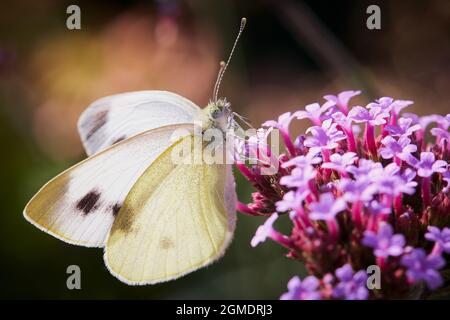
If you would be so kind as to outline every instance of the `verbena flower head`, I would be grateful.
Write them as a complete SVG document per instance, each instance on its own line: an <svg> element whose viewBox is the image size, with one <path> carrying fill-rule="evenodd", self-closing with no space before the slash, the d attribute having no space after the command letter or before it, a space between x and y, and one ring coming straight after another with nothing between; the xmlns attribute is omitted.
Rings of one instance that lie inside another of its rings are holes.
<svg viewBox="0 0 450 320"><path fill-rule="evenodd" d="M281 299L378 299L383 298L404 299L416 294L423 284L432 292L444 285L442 273L450 270L445 259L450 252L450 141L449 137L450 115L420 116L402 111L413 101L382 97L364 107L349 107L349 99L361 92L347 91L336 95L326 95L324 103L309 104L304 110L281 115L278 120L264 123L264 125L280 129L286 150L273 160L278 162L279 172L266 176L261 174L261 163L248 167L241 164L236 165L256 189L252 196L253 202L247 205L239 203L237 208L250 216L271 215L257 231L251 242L252 247L269 239L283 245L288 257L300 263L299 270L305 267L308 275L303 281L298 277L292 278L288 285L288 292L282 295ZM380 289L374 291L367 288L367 267L379 267L382 276ZM306 121L314 123L304 134L290 138L289 127L290 121ZM276 218L290 220L292 228L284 235L272 227Z"/></svg>

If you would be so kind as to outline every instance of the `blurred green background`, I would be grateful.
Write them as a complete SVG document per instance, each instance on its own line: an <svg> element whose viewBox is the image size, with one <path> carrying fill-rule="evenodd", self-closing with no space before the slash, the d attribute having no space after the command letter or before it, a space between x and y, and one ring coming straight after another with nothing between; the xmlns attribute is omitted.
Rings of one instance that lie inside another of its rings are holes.
<svg viewBox="0 0 450 320"><path fill-rule="evenodd" d="M87 1L18 0L2 1L0 13L0 140L2 148L1 167L0 258L0 298L179 299L210 298L237 299L274 299L285 291L287 281L295 274L304 275L302 266L284 257L285 251L270 241L254 249L248 244L257 227L264 219L239 215L235 238L224 258L208 267L172 282L147 287L128 287L110 275L103 264L102 251L68 245L38 230L23 219L22 210L29 199L45 182L64 169L85 157L75 128L77 119L84 108L95 99L118 92L148 89L161 89L177 92L203 107L209 100L220 60L226 57L235 37L241 16L247 16L248 24L222 88L222 95L230 100L234 109L257 125L286 111L298 110L308 103L320 101L323 95L350 89L363 89L366 95L355 100L360 103L379 96L392 96L417 102L410 110L421 114L449 112L450 90L450 2L446 0L420 1L269 1L207 0ZM66 267L72 264L80 265L82 272L82 291L66 289ZM71 31L66 28L66 7L74 3L81 7L82 30ZM382 30L366 29L366 8L371 4L379 4L382 16ZM252 189L238 175L238 195L243 202L248 201ZM306 123L294 124L293 132L304 131ZM281 221L281 229L288 227L287 221Z"/></svg>

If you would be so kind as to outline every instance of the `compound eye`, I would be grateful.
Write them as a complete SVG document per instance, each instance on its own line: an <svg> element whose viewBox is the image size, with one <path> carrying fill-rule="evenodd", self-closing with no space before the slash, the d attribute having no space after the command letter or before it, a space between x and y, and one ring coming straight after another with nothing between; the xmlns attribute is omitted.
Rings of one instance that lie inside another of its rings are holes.
<svg viewBox="0 0 450 320"><path fill-rule="evenodd" d="M220 109L216 109L212 111L211 116L214 120L215 119L219 118L221 114L221 110Z"/></svg>

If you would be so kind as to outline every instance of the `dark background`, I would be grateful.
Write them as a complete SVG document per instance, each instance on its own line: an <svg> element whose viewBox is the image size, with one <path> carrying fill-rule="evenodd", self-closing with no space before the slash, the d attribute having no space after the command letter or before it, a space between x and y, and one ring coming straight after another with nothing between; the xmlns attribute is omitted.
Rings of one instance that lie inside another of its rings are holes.
<svg viewBox="0 0 450 320"><path fill-rule="evenodd" d="M283 249L269 242L254 249L248 244L256 229L265 220L240 215L234 241L223 259L209 267L172 282L147 287L128 287L109 274L104 265L101 250L71 246L41 232L23 219L22 211L26 203L43 184L59 172L82 159L84 155L76 129L77 118L84 108L95 99L118 92L147 89L161 89L177 92L203 107L210 99L219 61L225 59L233 42L242 16L248 17L248 23L232 64L224 80L221 94L230 100L234 109L257 125L286 111L295 111L312 102L321 101L323 95L350 89L362 89L365 95L356 99L355 103L365 103L372 98L383 96L415 100L415 105L409 109L420 114L449 113L450 87L450 2L445 0L421 1L206 1L82 1L2 1L0 11L0 143L1 147L0 298L90 298L159 299L222 298L273 299L285 291L287 281L295 274L304 275L302 266L285 258ZM66 267L72 264L80 265L82 272L82 291L66 289ZM82 30L70 31L66 28L66 7L74 3L81 7ZM382 30L366 29L366 7L375 3L381 7ZM248 201L251 190L238 176L238 193L241 201ZM293 131L298 133L305 129L306 122L294 125Z"/></svg>

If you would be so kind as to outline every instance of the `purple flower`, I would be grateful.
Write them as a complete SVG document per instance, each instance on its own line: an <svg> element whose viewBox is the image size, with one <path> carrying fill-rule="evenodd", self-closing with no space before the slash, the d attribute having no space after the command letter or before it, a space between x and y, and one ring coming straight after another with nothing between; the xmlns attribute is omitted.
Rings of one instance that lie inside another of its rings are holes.
<svg viewBox="0 0 450 320"><path fill-rule="evenodd" d="M417 183L413 180L416 174L411 169L407 169L403 174L399 174L400 168L396 163L391 163L382 170L377 170L370 175L372 183L371 187L374 193L387 195L396 196L402 193L410 194L414 194Z"/></svg>
<svg viewBox="0 0 450 320"><path fill-rule="evenodd" d="M379 172L384 169L383 168L381 163L366 159L360 159L359 162L358 166L354 166L354 165L348 167L347 170L349 173L353 174L354 178L358 180L359 179L364 178L370 175L373 175L374 172Z"/></svg>
<svg viewBox="0 0 450 320"><path fill-rule="evenodd" d="M398 115L402 109L403 109L414 103L413 101L407 100L395 100L390 106L390 110L394 112L394 113Z"/></svg>
<svg viewBox="0 0 450 320"><path fill-rule="evenodd" d="M407 118L412 120L412 124L417 125L415 124L420 124L420 118L417 114L413 113L403 113L402 116L403 118ZM425 128L420 127L423 129Z"/></svg>
<svg viewBox="0 0 450 320"><path fill-rule="evenodd" d="M314 124L319 125L321 125L322 121L321 117L324 112L329 109L332 105L332 103L327 102L321 106L317 103L310 104L306 106L305 105L305 110L297 111L292 115L298 119L303 119L307 118L311 120Z"/></svg>
<svg viewBox="0 0 450 320"><path fill-rule="evenodd" d="M367 106L369 108L379 107L387 112L394 112L395 114L399 114L402 109L414 103L412 102L414 101L406 100L394 100L393 98L389 97L382 97Z"/></svg>
<svg viewBox="0 0 450 320"><path fill-rule="evenodd" d="M413 124L413 119L411 118L407 118L403 117L398 120L398 123L395 125L387 125L385 128L389 133L392 136L396 137L401 136L408 137L414 132L421 129L421 126L418 124L411 125Z"/></svg>
<svg viewBox="0 0 450 320"><path fill-rule="evenodd" d="M382 223L379 228L378 232L376 233L372 231L364 231L364 237L362 241L363 244L374 249L374 255L378 257L398 256L402 254L404 249L405 241L405 237L401 234L393 234L393 228L387 223Z"/></svg>
<svg viewBox="0 0 450 320"><path fill-rule="evenodd" d="M431 134L439 139L441 143L444 141L450 142L450 132L441 128L432 128L431 130Z"/></svg>
<svg viewBox="0 0 450 320"><path fill-rule="evenodd" d="M338 141L342 140L346 138L345 134L341 131L336 129L337 124L333 123L331 119L326 119L322 124L322 126L314 126L307 129L306 133L312 133L312 136L307 137L305 141L305 146L315 149L312 150L333 149L338 146Z"/></svg>
<svg viewBox="0 0 450 320"><path fill-rule="evenodd" d="M427 256L425 250L421 248L414 248L411 252L403 256L401 260L401 264L407 268L406 274L410 282L415 283L420 281L424 281L427 285L430 290L434 290L443 284L443 280L440 274L437 270L445 266L445 261L441 255L431 254Z"/></svg>
<svg viewBox="0 0 450 320"><path fill-rule="evenodd" d="M309 215L312 220L323 220L327 221L330 220L334 220L335 216L340 212L347 208L346 202L341 198L335 199L332 193L325 193L320 196L319 202L312 203L309 205L310 211L310 215Z"/></svg>
<svg viewBox="0 0 450 320"><path fill-rule="evenodd" d="M431 115L424 116L419 118L419 123L421 126L423 130L424 130L433 122L438 124L442 129L447 130L448 128L449 123L446 118L440 115L433 114Z"/></svg>
<svg viewBox="0 0 450 320"><path fill-rule="evenodd" d="M373 107L368 110L368 109L358 106L351 109L349 113L349 118L359 123L363 122L365 123L367 122L373 126L378 125L385 124L387 120L385 119L389 117L389 113L384 110L380 107Z"/></svg>
<svg viewBox="0 0 450 320"><path fill-rule="evenodd" d="M319 163L322 162L322 158L318 156L319 154L320 153L310 151L304 156L305 155L298 156L282 164L282 168L287 168L293 166L294 166L298 168L306 168L307 166L311 166Z"/></svg>
<svg viewBox="0 0 450 320"><path fill-rule="evenodd" d="M399 174L398 176L403 180L404 188L410 188L411 190L411 192L404 192L408 194L412 194L416 191L413 189L417 186L417 182L413 181L416 176L416 172L413 170L409 168L408 168L404 170L404 172Z"/></svg>
<svg viewBox="0 0 450 320"><path fill-rule="evenodd" d="M337 96L333 95L327 95L323 97L328 101L331 102L339 108L342 112L347 113L348 111L348 104L349 100L355 96L359 95L362 91L353 91L349 90L351 91L344 91L338 94Z"/></svg>
<svg viewBox="0 0 450 320"><path fill-rule="evenodd" d="M438 228L434 226L428 226L428 232L424 235L427 240L435 242L439 247L440 249L446 253L450 254L450 228L446 227L445 227L441 230Z"/></svg>
<svg viewBox="0 0 450 320"><path fill-rule="evenodd" d="M274 213L267 219L263 225L259 226L254 236L251 241L251 247L255 247L260 243L264 242L271 234L274 231L272 226L278 217L278 213Z"/></svg>
<svg viewBox="0 0 450 320"><path fill-rule="evenodd" d="M332 118L334 121L334 122L338 124L347 130L351 130L352 129L351 125L352 121L348 116L341 112L337 111L332 114Z"/></svg>
<svg viewBox="0 0 450 320"><path fill-rule="evenodd" d="M292 112L288 112L284 113L279 116L277 121L273 120L270 120L263 123L262 126L269 127L277 128L286 132L288 132L289 127L290 123L294 117L295 116L290 113Z"/></svg>
<svg viewBox="0 0 450 320"><path fill-rule="evenodd" d="M387 206L386 204L378 202L379 201L373 200L367 206L371 215L375 216L379 216L388 215L391 213L391 206Z"/></svg>
<svg viewBox="0 0 450 320"><path fill-rule="evenodd" d="M382 97L380 98L375 100L375 102L372 102L367 105L367 108L379 107L384 110L386 110L390 113L391 109L390 107L394 100L393 98L389 97Z"/></svg>
<svg viewBox="0 0 450 320"><path fill-rule="evenodd" d="M289 127L290 123L294 117L290 112L287 112L279 116L278 121L270 120L263 123L262 126L270 127L279 129L280 132L287 149L291 155L295 155L296 154L296 150L290 138L289 131Z"/></svg>
<svg viewBox="0 0 450 320"><path fill-rule="evenodd" d="M316 177L317 171L311 166L305 166L307 167L303 168L298 167L292 170L291 174L292 175L284 176L280 179L280 184L293 188L301 188L307 186L310 180L314 179Z"/></svg>
<svg viewBox="0 0 450 320"><path fill-rule="evenodd" d="M321 282L314 276L307 276L302 282L298 276L294 276L288 283L287 288L288 286L288 292L284 293L280 298L282 300L320 300L321 296L319 287Z"/></svg>
<svg viewBox="0 0 450 320"><path fill-rule="evenodd" d="M283 197L284 198L276 203L276 208L278 212L283 212L300 207L302 204L302 202L310 192L308 188L304 187L305 188L299 188L295 191L290 191L286 193Z"/></svg>
<svg viewBox="0 0 450 320"><path fill-rule="evenodd" d="M336 285L333 291L333 297L338 298L349 300L365 300L368 298L369 294L366 283L367 279L367 275L365 271L361 270L355 273L349 263L340 268L335 271L335 273L340 282Z"/></svg>
<svg viewBox="0 0 450 320"><path fill-rule="evenodd" d="M330 162L327 162L322 164L322 168L326 168L335 170L339 172L345 172L347 167L352 164L357 160L357 156L356 153L352 152L348 152L342 155L341 155L337 153L332 154L330 157Z"/></svg>
<svg viewBox="0 0 450 320"><path fill-rule="evenodd" d="M416 159L415 157L411 155L407 156L404 160L405 160L412 166L418 169L417 174L421 177L430 177L434 173L441 173L446 172L447 162L442 160L435 160L435 155L431 152L421 152L420 156L420 160Z"/></svg>
<svg viewBox="0 0 450 320"><path fill-rule="evenodd" d="M413 144L410 144L411 140L406 137L401 137L397 142L394 138L390 136L387 136L380 142L385 146L379 149L379 153L383 159L390 159L396 157L402 159L406 158L410 154L417 151L417 146Z"/></svg>
<svg viewBox="0 0 450 320"><path fill-rule="evenodd" d="M367 202L372 200L374 195L375 191L371 186L371 181L367 179L358 179L356 180L344 178L338 182L338 188L343 194L343 198L345 201L353 203L357 201L362 201Z"/></svg>

